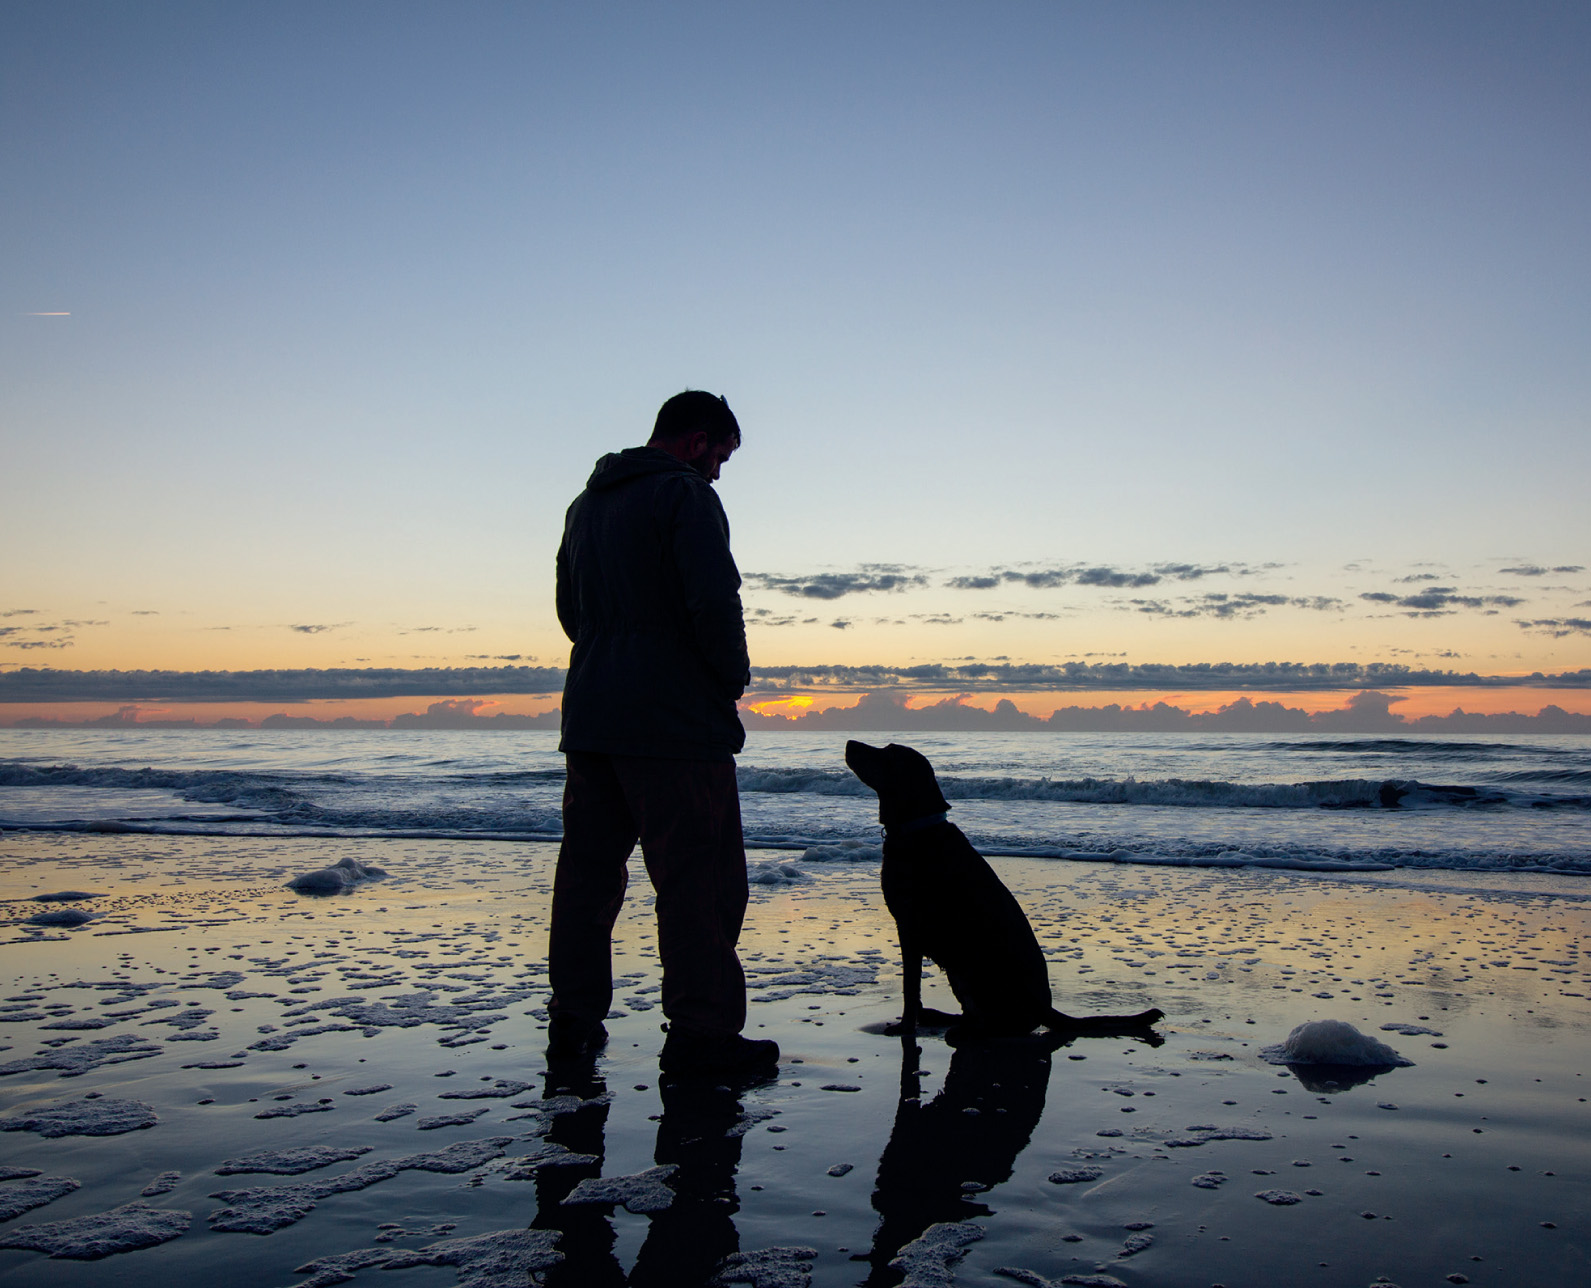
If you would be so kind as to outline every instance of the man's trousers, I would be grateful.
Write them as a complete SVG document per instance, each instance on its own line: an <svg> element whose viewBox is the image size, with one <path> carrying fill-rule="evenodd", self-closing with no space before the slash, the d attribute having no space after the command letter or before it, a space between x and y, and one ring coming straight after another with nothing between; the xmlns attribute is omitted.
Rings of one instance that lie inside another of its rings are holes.
<svg viewBox="0 0 1591 1288"><path fill-rule="evenodd" d="M655 890L663 1011L673 1025L704 1034L736 1034L746 1020L745 981L736 948L749 894L734 761L693 761L569 752L563 806L564 835L555 876L549 960L553 1010L593 1022L604 1020L612 1002L611 933L626 894L629 856L638 840Z"/></svg>

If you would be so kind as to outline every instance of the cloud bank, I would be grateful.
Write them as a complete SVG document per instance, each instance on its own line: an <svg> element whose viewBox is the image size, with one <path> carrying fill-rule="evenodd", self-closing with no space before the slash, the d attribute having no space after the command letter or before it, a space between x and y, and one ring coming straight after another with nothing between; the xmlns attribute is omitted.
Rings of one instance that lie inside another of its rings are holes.
<svg viewBox="0 0 1591 1288"><path fill-rule="evenodd" d="M1535 716L1518 713L1472 714L1459 709L1448 715L1407 719L1390 709L1400 698L1371 689L1358 692L1337 710L1310 712L1273 701L1257 701L1243 697L1212 712L1194 712L1163 702L1139 706L1063 707L1042 718L1022 712L1008 699L1001 699L991 711L972 706L963 694L919 707L906 707L908 693L894 689L864 694L855 705L789 716L744 712L747 729L903 732L917 731L1056 732L1433 733L1591 733L1591 715L1570 713L1555 705L1544 706Z"/></svg>
<svg viewBox="0 0 1591 1288"><path fill-rule="evenodd" d="M293 702L317 700L404 697L476 697L482 694L541 694L562 692L564 669L529 665L500 667L295 669L238 671L107 670L85 671L27 668L0 674L0 702Z"/></svg>
<svg viewBox="0 0 1591 1288"><path fill-rule="evenodd" d="M1335 710L1311 712L1279 702L1241 697L1211 712L1193 712L1165 701L1136 706L1058 707L1047 718L1024 713L1008 699L1000 699L992 710L971 705L965 693L920 706L908 706L909 691L891 689L863 693L853 705L787 716L743 709L742 718L748 730L808 730L890 734L919 732L1159 732L1487 734L1556 733L1591 734L1591 715L1567 712L1555 705L1544 706L1535 716L1516 712L1476 714L1457 709L1449 715L1407 719L1390 709L1401 698L1375 690L1361 690ZM253 728L307 730L381 729L504 730L559 728L558 709L538 714L488 713L495 704L478 699L447 699L431 703L424 712L402 713L389 721L274 713L256 722L234 716L213 721L162 719L131 703L106 716L76 721L30 716L15 727Z"/></svg>
<svg viewBox="0 0 1591 1288"><path fill-rule="evenodd" d="M1443 687L1501 688L1518 687L1591 688L1591 668L1561 673L1508 676L1412 667L1393 663L1300 663L1294 662L1173 664L1077 661L1053 664L970 660L916 665L831 665L753 667L751 693L974 690L1019 692L1132 690L1301 692L1376 688ZM83 671L29 667L0 673L0 704L56 702L294 702L403 697L478 699L483 695L543 695L561 693L565 671L557 667L520 665L495 667L369 668L232 671ZM1569 619L1537 625L1591 633L1591 619Z"/></svg>

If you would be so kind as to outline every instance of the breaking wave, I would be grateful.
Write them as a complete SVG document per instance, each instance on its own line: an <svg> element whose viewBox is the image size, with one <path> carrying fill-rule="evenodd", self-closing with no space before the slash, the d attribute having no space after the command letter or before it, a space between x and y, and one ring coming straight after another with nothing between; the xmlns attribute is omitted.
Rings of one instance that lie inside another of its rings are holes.
<svg viewBox="0 0 1591 1288"><path fill-rule="evenodd" d="M940 774L938 781L947 800L1034 801L1202 808L1287 809L1540 808L1591 808L1591 796L1530 794L1478 786L1426 784L1414 779L1344 779L1285 784L1171 778L1157 780L1086 778L1078 779L967 777ZM742 793L808 793L823 796L871 796L871 791L849 772L811 769L774 769L740 768L738 778ZM1591 782L1591 772L1566 771L1555 777L1541 775L1536 781Z"/></svg>

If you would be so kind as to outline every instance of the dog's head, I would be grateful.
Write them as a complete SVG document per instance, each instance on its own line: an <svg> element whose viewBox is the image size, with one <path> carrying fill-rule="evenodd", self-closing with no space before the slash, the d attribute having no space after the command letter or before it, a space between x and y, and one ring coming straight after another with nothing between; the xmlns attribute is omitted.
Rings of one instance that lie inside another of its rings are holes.
<svg viewBox="0 0 1591 1288"><path fill-rule="evenodd" d="M892 744L882 748L852 740L846 743L845 761L859 779L879 795L879 820L888 828L951 809L939 788L931 763L921 753L908 746Z"/></svg>

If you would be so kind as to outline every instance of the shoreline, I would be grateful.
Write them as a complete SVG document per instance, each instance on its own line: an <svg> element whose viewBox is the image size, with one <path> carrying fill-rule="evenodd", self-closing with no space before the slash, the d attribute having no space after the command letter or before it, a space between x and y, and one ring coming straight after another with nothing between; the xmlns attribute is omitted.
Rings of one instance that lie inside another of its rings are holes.
<svg viewBox="0 0 1591 1288"><path fill-rule="evenodd" d="M1578 954L1588 919L1571 877L1515 882L1496 872L1443 873L1441 890L1311 873L998 860L1048 954L1059 1006L1077 1012L1159 1004L1164 1045L1084 1038L1051 1053L953 1050L927 1032L904 1100L902 1044L867 1030L899 1014L899 967L873 864L829 864L810 882L754 887L741 947L752 996L748 1032L777 1038L786 1053L778 1081L696 1104L660 1091L651 894L637 865L615 943L616 1009L607 1050L575 1089L541 1057L545 910L554 847L443 841L0 834L0 890L9 900L67 888L106 891L97 923L1 943L0 1066L123 1045L121 1057L68 1077L48 1067L0 1074L0 1120L94 1094L149 1105L158 1122L111 1136L4 1134L7 1162L81 1185L0 1225L0 1235L141 1204L190 1216L178 1238L81 1265L74 1283L234 1280L239 1288L314 1282L294 1268L353 1252L474 1262L486 1237L517 1231L521 1270L564 1245L545 1282L583 1283L691 1247L774 1273L776 1248L812 1249L786 1283L900 1282L888 1263L903 1247L966 1284L1104 1274L1128 1284L1414 1281L1573 1282L1589 1269L1577 1224L1591 1191L1578 1140L1591 1122L1591 963ZM1325 1093L1260 1060L1258 1050L1310 1018L1344 1018L1416 1062L1359 1086ZM218 1192L319 1186L352 1177L297 1219L266 1236L229 1232ZM309 900L279 883L347 854L393 873L340 896ZM581 1181L640 1176L674 1164L651 1214L616 1203L562 1204ZM300 1174L215 1175L216 1166L264 1149L369 1150ZM33 1251L3 1250L0 1274L8 1284L58 1284L64 1263ZM456 1147L457 1172L389 1166ZM448 1283L447 1269L415 1269L411 1282ZM1254 1198L1266 1189L1298 1194L1296 1204ZM952 1005L936 975L924 1001ZM599 1162L554 1164L558 1148ZM386 1279L344 1261L355 1282ZM177 1172L163 1195L140 1192ZM1438 1034L1386 1032L1387 1022Z"/></svg>

